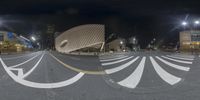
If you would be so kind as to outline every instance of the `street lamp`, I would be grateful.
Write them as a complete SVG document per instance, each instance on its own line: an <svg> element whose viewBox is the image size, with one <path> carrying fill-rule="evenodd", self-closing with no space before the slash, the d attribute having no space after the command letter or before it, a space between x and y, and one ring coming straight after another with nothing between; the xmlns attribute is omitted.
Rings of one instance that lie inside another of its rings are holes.
<svg viewBox="0 0 200 100"><path fill-rule="evenodd" d="M200 24L200 23L197 19L194 23L197 25Z"/></svg>
<svg viewBox="0 0 200 100"><path fill-rule="evenodd" d="M34 41L36 41L36 38L33 36L30 38Z"/></svg>
<svg viewBox="0 0 200 100"><path fill-rule="evenodd" d="M183 26L186 26L188 23L184 21L182 23Z"/></svg>
<svg viewBox="0 0 200 100"><path fill-rule="evenodd" d="M120 41L121 46L123 43L123 41Z"/></svg>

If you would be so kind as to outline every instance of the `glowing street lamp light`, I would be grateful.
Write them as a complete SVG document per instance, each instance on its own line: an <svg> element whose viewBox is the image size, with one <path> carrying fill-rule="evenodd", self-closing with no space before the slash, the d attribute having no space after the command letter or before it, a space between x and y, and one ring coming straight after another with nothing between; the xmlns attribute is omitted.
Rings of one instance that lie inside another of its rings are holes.
<svg viewBox="0 0 200 100"><path fill-rule="evenodd" d="M188 23L184 21L184 22L181 23L183 24L181 25L186 26Z"/></svg>
<svg viewBox="0 0 200 100"><path fill-rule="evenodd" d="M36 38L33 36L30 38L34 41L36 41Z"/></svg>
<svg viewBox="0 0 200 100"><path fill-rule="evenodd" d="M200 24L200 22L198 20L194 22L196 25Z"/></svg>
<svg viewBox="0 0 200 100"><path fill-rule="evenodd" d="M123 43L123 41L120 41L121 46Z"/></svg>

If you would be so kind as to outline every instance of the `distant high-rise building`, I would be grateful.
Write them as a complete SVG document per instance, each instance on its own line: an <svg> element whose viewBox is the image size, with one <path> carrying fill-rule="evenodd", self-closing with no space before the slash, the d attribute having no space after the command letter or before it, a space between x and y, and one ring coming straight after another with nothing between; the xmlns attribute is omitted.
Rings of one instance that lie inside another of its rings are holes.
<svg viewBox="0 0 200 100"><path fill-rule="evenodd" d="M46 39L46 43L45 43L47 47L46 48L54 49L54 37L55 29L55 25L53 24L48 24L47 27L46 34L45 39L46 37L45 41Z"/></svg>

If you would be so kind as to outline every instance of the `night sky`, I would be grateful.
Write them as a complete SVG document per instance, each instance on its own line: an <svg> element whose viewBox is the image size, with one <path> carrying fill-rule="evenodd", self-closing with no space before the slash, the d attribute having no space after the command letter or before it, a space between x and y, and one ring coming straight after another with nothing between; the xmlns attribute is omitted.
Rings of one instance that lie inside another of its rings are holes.
<svg viewBox="0 0 200 100"><path fill-rule="evenodd" d="M159 41L165 40L165 43L174 42L174 43L178 41L178 32L184 29L180 25L183 20L194 21L192 20L200 19L200 1L196 0L161 0L157 1L149 0L143 1L145 0L0 0L0 29L3 30L11 31L28 36L31 34L37 33L44 34L47 24L55 24L55 31L62 32L72 27L83 24L106 24L106 36L113 33L120 37L127 38L131 36L136 36L139 40L140 44L144 47L155 37Z"/></svg>

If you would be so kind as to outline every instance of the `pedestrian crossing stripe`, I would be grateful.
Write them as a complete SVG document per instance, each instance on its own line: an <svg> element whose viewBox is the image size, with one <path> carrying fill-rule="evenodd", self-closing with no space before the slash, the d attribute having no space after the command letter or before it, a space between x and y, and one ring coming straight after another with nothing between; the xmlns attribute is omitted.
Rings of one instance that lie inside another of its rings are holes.
<svg viewBox="0 0 200 100"><path fill-rule="evenodd" d="M177 70L182 70L180 71L188 72L190 69L191 68L187 65L191 65L193 59L185 58L184 57L181 61L179 58L181 57L170 56L172 55L167 55L165 56L160 56L162 57L157 56L151 57L153 56L145 57L147 56L142 57L142 59L139 64L133 72L127 77L121 81L117 82L117 84L118 84L125 87L133 89L134 88L136 88L140 81L142 77L144 68L145 68L145 62L147 58L149 58L152 65L155 71L160 78L167 83L171 85L174 85L180 82L181 82L182 78L176 76L168 72L159 65L156 60L158 60L167 65ZM122 70L128 68L126 67L131 67L132 64L140 58L140 56L135 57L131 56L131 57L132 58L128 57L122 59L114 61L119 63L126 62L119 66L113 68L107 69L104 67L105 69L105 73L109 75L109 74L113 74L121 71ZM111 64L112 66L116 63L110 62L112 63L106 62L107 63L106 65L103 61L102 63L102 66L110 66ZM172 63L170 61L176 62L179 63L186 64L186 66L183 66ZM111 57L110 59L112 59ZM130 59L127 59L128 58ZM123 60L124 59L126 60Z"/></svg>

